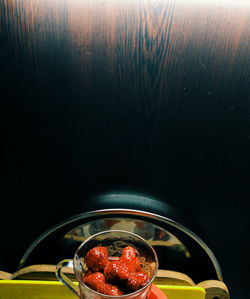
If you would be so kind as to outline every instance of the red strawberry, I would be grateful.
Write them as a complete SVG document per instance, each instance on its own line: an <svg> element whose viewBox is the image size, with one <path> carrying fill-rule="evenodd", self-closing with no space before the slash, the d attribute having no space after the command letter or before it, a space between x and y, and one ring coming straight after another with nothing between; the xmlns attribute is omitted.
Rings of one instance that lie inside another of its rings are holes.
<svg viewBox="0 0 250 299"><path fill-rule="evenodd" d="M98 272L103 271L108 261L108 252L106 248L107 247L95 247L90 250L87 253L85 257L85 261L88 268L88 269L93 271L94 272Z"/></svg>
<svg viewBox="0 0 250 299"><path fill-rule="evenodd" d="M135 291L143 287L149 282L149 278L148 275L142 272L140 273L131 273L128 279L126 284L129 290L130 289L131 291Z"/></svg>
<svg viewBox="0 0 250 299"><path fill-rule="evenodd" d="M127 268L126 264L122 263L119 261L109 261L107 265L104 270L104 275L106 280L109 281L118 281L128 279L129 275L128 266Z"/></svg>
<svg viewBox="0 0 250 299"><path fill-rule="evenodd" d="M86 277L87 276L93 273L91 270L87 270L87 271L84 276Z"/></svg>
<svg viewBox="0 0 250 299"><path fill-rule="evenodd" d="M92 289L100 293L108 295L117 296L123 295L123 292L116 286L109 284L105 282L105 279L103 274L99 272L95 272L97 273L89 274L89 275L84 277L84 283Z"/></svg>
<svg viewBox="0 0 250 299"><path fill-rule="evenodd" d="M108 284L106 283L103 288L103 292L102 293L107 295L116 296L120 296L124 294L117 286Z"/></svg>
<svg viewBox="0 0 250 299"><path fill-rule="evenodd" d="M133 247L129 246L128 246L123 249L122 254L120 258L120 260L121 262L126 264L130 273L133 272L141 272L142 270L141 265L140 267L140 262L136 255L136 253Z"/></svg>
<svg viewBox="0 0 250 299"><path fill-rule="evenodd" d="M83 280L86 285L95 290L99 289L98 288L98 285L100 285L100 283L106 283L105 278L103 274L99 272L95 272L97 273L90 274L86 276L87 275L85 275Z"/></svg>

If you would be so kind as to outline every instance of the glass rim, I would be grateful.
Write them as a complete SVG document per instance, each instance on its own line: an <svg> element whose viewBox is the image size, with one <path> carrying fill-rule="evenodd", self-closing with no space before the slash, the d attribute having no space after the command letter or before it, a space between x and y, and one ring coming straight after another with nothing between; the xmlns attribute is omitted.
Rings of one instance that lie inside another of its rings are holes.
<svg viewBox="0 0 250 299"><path fill-rule="evenodd" d="M58 223L43 233L34 240L22 256L20 262L19 260L18 269L22 269L25 265L30 256L39 244L45 240L49 236L54 233L58 230L74 223L78 221L82 221L86 222L86 220L91 221L97 217L97 219L104 218L113 218L115 214L117 218L118 217L124 217L122 218L131 217L134 219L142 219L147 222L151 223L155 220L159 226L163 228L167 226L178 230L197 244L201 250L203 250L211 263L216 274L216 279L223 281L223 276L221 268L219 263L213 252L203 240L199 237L191 230L182 224L170 218L154 213L142 210L133 209L125 208L110 208L108 209L100 209L77 214ZM105 194L104 196L126 196L129 194L123 193L114 193L109 194ZM152 198L139 195L131 195L144 199Z"/></svg>
<svg viewBox="0 0 250 299"><path fill-rule="evenodd" d="M121 295L115 296L117 295L107 295L96 291L87 286L81 279L80 281L77 274L77 279L80 284L84 286L84 288L85 288L94 293L97 295L102 296L107 298L111 297L118 298L124 298L128 296L133 296L140 293L150 286L154 279L157 273L159 265L159 263L157 255L154 249L151 244L148 243L145 239L138 235L134 233L128 231L122 230L107 230L105 231L99 232L89 237L83 242L80 245L77 249L74 255L73 264L73 268L76 275L75 266L75 257L78 256L78 253L85 244L92 239L100 235L114 232L121 233L126 233L127 235L131 235L139 239L149 247L153 253L155 259L156 267L153 275L149 282L143 287L138 290L135 291L127 294Z"/></svg>

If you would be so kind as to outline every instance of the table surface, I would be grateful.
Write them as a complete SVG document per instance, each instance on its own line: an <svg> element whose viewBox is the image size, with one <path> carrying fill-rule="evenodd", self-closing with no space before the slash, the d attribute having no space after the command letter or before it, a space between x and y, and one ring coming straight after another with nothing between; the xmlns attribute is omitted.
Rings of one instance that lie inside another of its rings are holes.
<svg viewBox="0 0 250 299"><path fill-rule="evenodd" d="M250 62L249 55L250 1L246 0L70 0L4 0L0 2L1 19L0 50L1 116L3 132L1 139L3 153L1 166L2 176L0 194L4 207L1 211L0 224L1 253L0 258L0 270L12 273L17 270L18 263L25 251L36 238L49 228L74 215L101 208L135 208L157 213L171 218L168 209L161 209L163 203L180 211L188 217L178 219L205 241L214 253L221 265L223 276L233 298L247 298L250 254L248 238L249 232L249 181L250 173L249 128ZM105 202L90 201L93 195L114 191L131 192L152 196L153 200L133 202L112 201L112 196Z"/></svg>

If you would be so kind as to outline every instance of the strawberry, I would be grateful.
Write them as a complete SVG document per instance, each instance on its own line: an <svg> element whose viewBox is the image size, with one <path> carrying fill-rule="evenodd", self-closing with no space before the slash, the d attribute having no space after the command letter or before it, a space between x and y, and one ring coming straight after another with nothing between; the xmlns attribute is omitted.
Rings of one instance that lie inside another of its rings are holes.
<svg viewBox="0 0 250 299"><path fill-rule="evenodd" d="M149 279L148 275L142 272L138 273L131 273L126 283L127 288L131 290L131 291L135 291L145 286L149 281Z"/></svg>
<svg viewBox="0 0 250 299"><path fill-rule="evenodd" d="M103 274L99 272L95 272L97 273L89 274L89 275L84 277L84 283L92 289L100 293L108 295L117 296L123 295L123 292L116 286L106 283L105 279Z"/></svg>
<svg viewBox="0 0 250 299"><path fill-rule="evenodd" d="M116 296L120 296L124 294L117 286L106 283L103 288L103 292L102 293L107 295Z"/></svg>
<svg viewBox="0 0 250 299"><path fill-rule="evenodd" d="M97 285L100 283L104 283L106 282L105 279L104 275L100 272L97 272L90 274L86 276L85 274L83 281L86 285L95 290L97 289Z"/></svg>
<svg viewBox="0 0 250 299"><path fill-rule="evenodd" d="M90 270L94 272L100 272L104 270L108 261L108 252L106 248L107 247L95 247L90 250L87 253L85 257L85 261L88 268Z"/></svg>
<svg viewBox="0 0 250 299"><path fill-rule="evenodd" d="M133 272L141 272L142 270L141 265L140 267L140 262L136 255L136 253L133 247L129 246L128 246L123 249L122 254L120 258L120 260L121 262L126 264L130 273Z"/></svg>
<svg viewBox="0 0 250 299"><path fill-rule="evenodd" d="M115 282L123 280L128 279L129 275L128 266L127 268L126 264L122 263L119 261L109 261L107 265L104 270L104 275L106 280L108 281Z"/></svg>
<svg viewBox="0 0 250 299"><path fill-rule="evenodd" d="M96 291L103 294L113 296L119 296L125 293L133 292L145 286L149 282L149 278L147 274L143 272L140 262L136 255L135 248L128 246L123 249L121 257L116 257L108 258L108 250L104 247L95 247L88 251L85 257L85 261L88 269L83 279L84 283L91 288ZM122 289L121 291L120 286Z"/></svg>

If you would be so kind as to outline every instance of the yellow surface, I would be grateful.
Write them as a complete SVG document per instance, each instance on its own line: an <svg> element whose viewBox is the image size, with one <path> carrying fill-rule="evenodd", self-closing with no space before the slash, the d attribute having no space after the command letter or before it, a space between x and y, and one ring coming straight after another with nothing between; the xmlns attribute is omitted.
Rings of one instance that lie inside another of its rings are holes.
<svg viewBox="0 0 250 299"><path fill-rule="evenodd" d="M6 280L0 280L0 299L8 299L12 298L19 299L58 299L76 299L77 297L60 282L52 281L44 281ZM168 299L205 299L205 292L203 288L197 287L173 286L164 286L156 285L167 295Z"/></svg>
<svg viewBox="0 0 250 299"><path fill-rule="evenodd" d="M186 286L167 286L157 285L165 294L168 298L169 299L204 299L205 297L205 291L204 289L200 287Z"/></svg>

